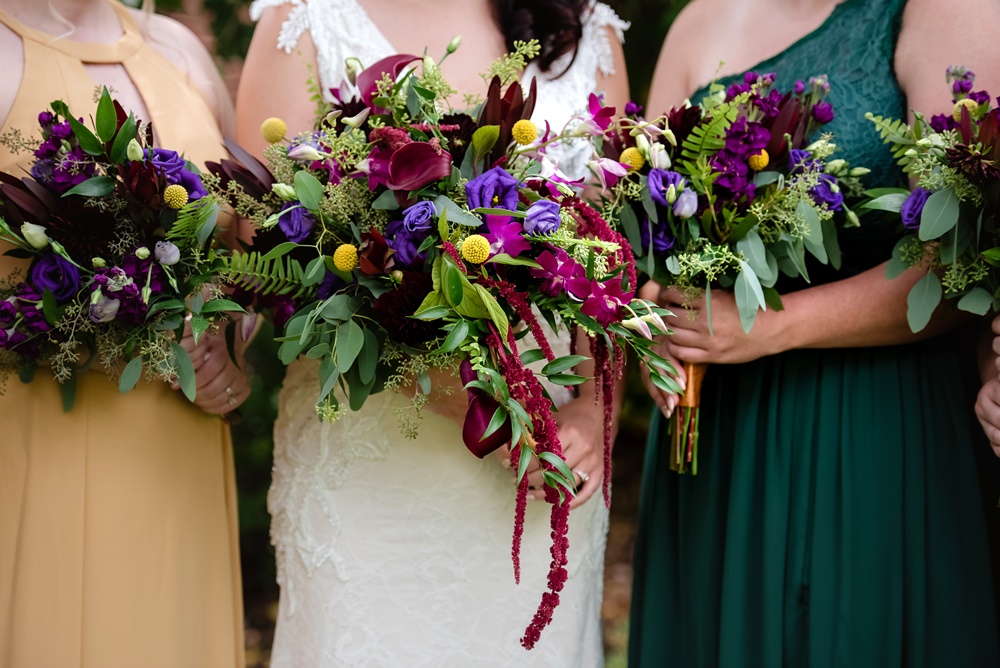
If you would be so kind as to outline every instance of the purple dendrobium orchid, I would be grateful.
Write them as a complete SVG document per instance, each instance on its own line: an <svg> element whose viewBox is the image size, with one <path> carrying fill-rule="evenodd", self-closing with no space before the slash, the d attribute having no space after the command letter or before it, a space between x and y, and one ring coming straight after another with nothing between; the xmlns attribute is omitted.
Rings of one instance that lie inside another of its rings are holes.
<svg viewBox="0 0 1000 668"><path fill-rule="evenodd" d="M490 244L491 256L502 253L514 257L530 249L530 243L523 238L524 229L521 223L511 221L502 217L488 216L487 221L489 232L484 235Z"/></svg>
<svg viewBox="0 0 1000 668"><path fill-rule="evenodd" d="M603 134L610 126L616 111L615 107L604 107L602 98L592 92L588 102L588 110L590 118L587 123L591 130L596 134Z"/></svg>
<svg viewBox="0 0 1000 668"><path fill-rule="evenodd" d="M567 254L565 250L557 249L555 253L547 250L540 253L536 260L542 268L533 268L529 271L534 278L544 279L540 288L543 293L549 296L557 296L567 290L570 281L585 276L585 269Z"/></svg>
<svg viewBox="0 0 1000 668"><path fill-rule="evenodd" d="M619 280L612 280L602 283L596 279L591 281L585 278L579 278L569 281L569 291L579 299L583 300L582 313L593 318L600 324L605 327L618 320L621 307L630 303L634 295L634 291L623 292Z"/></svg>
<svg viewBox="0 0 1000 668"><path fill-rule="evenodd" d="M620 162L607 158L603 157L595 161L590 161L589 166L601 184L603 190L613 187L620 179L628 174L628 168Z"/></svg>

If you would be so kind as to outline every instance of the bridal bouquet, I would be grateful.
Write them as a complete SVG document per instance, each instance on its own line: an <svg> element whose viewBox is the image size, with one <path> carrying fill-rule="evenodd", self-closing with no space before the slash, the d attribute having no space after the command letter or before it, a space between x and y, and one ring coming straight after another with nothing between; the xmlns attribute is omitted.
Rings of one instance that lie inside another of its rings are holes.
<svg viewBox="0 0 1000 668"><path fill-rule="evenodd" d="M566 577L568 498L574 491L573 474L562 459L552 401L541 381L569 388L588 380L573 369L588 358L575 353L557 358L548 340L558 332L586 332L604 413L605 465L604 494L608 496L612 393L628 348L669 371L669 364L650 351L652 333L666 333L661 308L634 298L636 279L630 246L575 191L546 156L546 147L569 138L529 121L535 102L534 81L526 94L514 78L538 43L523 43L497 65L477 114L443 113L453 92L432 60L403 55L387 58L362 71L333 92L336 103L323 111L316 130L286 140L287 127L275 118L263 123L269 170L235 148L234 157L215 166L221 188L259 230L252 249L231 263L230 278L275 315L284 329L279 354L285 364L303 355L319 361L318 414L331 421L347 410L359 410L372 393L413 387L413 406L419 410L432 391L431 370L459 373L469 399L462 439L479 458L510 442L519 477L512 553L516 580L519 576L519 548L527 495L526 467L537 456L552 509L553 542L549 589L521 643L531 648L550 619ZM417 423L405 419L402 432L413 436Z"/></svg>
<svg viewBox="0 0 1000 668"><path fill-rule="evenodd" d="M908 297L908 322L914 333L924 329L942 299L957 299L958 308L981 315L1000 309L1000 241L995 213L1000 205L1000 169L995 162L1000 148L1000 110L991 107L991 97L986 91L972 91L974 74L961 66L948 69L947 80L952 86L954 104L951 114L933 116L929 122L916 111L914 124L868 115L886 143L892 144L894 154L916 185L911 189L880 189L866 207L900 213L905 235L896 246L886 274L893 278L912 266L931 269L912 289Z"/></svg>
<svg viewBox="0 0 1000 668"><path fill-rule="evenodd" d="M836 225L858 225L858 217L848 208L846 196L861 194L858 178L866 169L853 169L843 160L834 158L837 148L830 134L808 144L805 139L834 118L834 110L824 98L830 87L824 76L796 84L793 91L784 92L774 88L775 75L748 72L742 82L725 89L716 84L700 105L686 105L650 122L631 114L613 128L604 152L629 168L624 174L603 173L613 179L605 213L618 221L639 259L639 267L664 284L679 286L693 296L705 291L706 316L711 324L711 288L733 289L744 329L749 332L760 309L782 307L776 285L781 275L809 280L806 255L838 268L841 261ZM700 388L706 365L687 364L688 388L674 416L670 465L675 471L696 473ZM670 392L674 387L654 377L652 381Z"/></svg>
<svg viewBox="0 0 1000 668"><path fill-rule="evenodd" d="M29 382L41 366L62 384L65 410L72 408L76 375L97 361L118 378L121 392L131 390L143 376L178 382L188 399L195 398L194 368L179 342L187 317L196 338L212 327L225 311L241 309L224 297L212 278L222 264L211 246L218 207L206 191L196 169L172 150L152 146L151 130L126 113L104 89L91 131L59 101L39 115L42 141L29 140L16 133L3 139L16 150L32 150L35 158L27 178L0 173L0 239L14 246L6 255L30 261L26 273L16 272L0 284L0 350L6 368L17 368L22 381Z"/></svg>

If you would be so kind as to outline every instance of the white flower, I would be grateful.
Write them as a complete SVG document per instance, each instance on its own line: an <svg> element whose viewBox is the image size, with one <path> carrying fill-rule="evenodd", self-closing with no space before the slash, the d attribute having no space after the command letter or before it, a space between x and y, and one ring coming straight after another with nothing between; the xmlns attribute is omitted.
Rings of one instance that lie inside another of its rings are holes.
<svg viewBox="0 0 1000 668"><path fill-rule="evenodd" d="M635 316L622 322L622 325L627 328L637 332L645 338L652 340L652 335L646 322L640 317Z"/></svg>
<svg viewBox="0 0 1000 668"><path fill-rule="evenodd" d="M134 161L139 161L143 160L144 154L143 150L140 144L133 137L127 145L126 154L129 160Z"/></svg>
<svg viewBox="0 0 1000 668"><path fill-rule="evenodd" d="M149 248L143 246L136 249L135 253L136 257L140 259L140 260L144 260L148 258L150 254Z"/></svg>
<svg viewBox="0 0 1000 668"><path fill-rule="evenodd" d="M302 144L289 150L288 157L294 160L312 162L324 160L324 156L317 151L314 147L306 144Z"/></svg>
<svg viewBox="0 0 1000 668"><path fill-rule="evenodd" d="M282 183L276 183L272 185L272 190L277 196L286 201L290 201L296 199L296 194L293 187Z"/></svg>
<svg viewBox="0 0 1000 668"><path fill-rule="evenodd" d="M93 293L92 302L89 309L89 314L92 321L96 323L106 323L115 319L119 310L121 303L119 299L110 299L102 295L99 289Z"/></svg>
<svg viewBox="0 0 1000 668"><path fill-rule="evenodd" d="M669 169L672 164L668 153L665 146L659 143L653 143L649 150L649 162L651 167L655 169Z"/></svg>
<svg viewBox="0 0 1000 668"><path fill-rule="evenodd" d="M697 200L697 196L695 192L689 188L684 189L686 190L681 191L673 205L673 213L680 218L685 219L689 218L696 213L698 204Z"/></svg>
<svg viewBox="0 0 1000 668"><path fill-rule="evenodd" d="M171 266L177 263L180 259L180 250L176 245L169 241L158 241L155 245L154 250L155 256L158 262L164 266Z"/></svg>
<svg viewBox="0 0 1000 668"><path fill-rule="evenodd" d="M447 46L446 51L449 54L455 53L461 44L462 36L458 35L453 37Z"/></svg>
<svg viewBox="0 0 1000 668"><path fill-rule="evenodd" d="M50 241L46 233L46 228L42 226L30 223L23 223L20 230L23 237L34 249L42 249L49 245Z"/></svg>
<svg viewBox="0 0 1000 668"><path fill-rule="evenodd" d="M367 107L354 116L342 119L343 123L348 126L357 129L363 124L368 117L371 110Z"/></svg>

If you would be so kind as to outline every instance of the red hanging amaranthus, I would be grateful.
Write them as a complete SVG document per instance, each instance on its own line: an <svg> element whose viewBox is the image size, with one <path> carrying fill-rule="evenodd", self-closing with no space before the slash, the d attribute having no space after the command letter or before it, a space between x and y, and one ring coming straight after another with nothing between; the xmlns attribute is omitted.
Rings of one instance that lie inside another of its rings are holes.
<svg viewBox="0 0 1000 668"><path fill-rule="evenodd" d="M536 453L549 452L561 458L562 450L558 435L558 428L552 416L551 407L541 384L533 372L524 366L518 355L513 330L508 330L509 355L505 352L499 335L494 329L487 338L487 345L497 354L497 369L507 383L511 398L522 403L531 417ZM569 497L561 499L556 489L546 486L546 499L551 505L550 524L552 531L551 561L546 591L536 612L521 641L526 650L533 648L545 627L551 622L553 611L559 603L559 594L567 579ZM527 494L526 478L519 484L512 550L515 563L515 574L519 578L519 549L523 532L526 504L521 498ZM539 466L556 473L555 467L541 459ZM520 445L516 444L512 453L512 462L515 453L520 454Z"/></svg>
<svg viewBox="0 0 1000 668"><path fill-rule="evenodd" d="M602 489L606 506L610 508L610 492L612 453L611 442L613 415L613 400L616 381L620 378L624 367L622 354L618 355L613 364L610 358L610 353L605 342L595 337L590 340L591 355L594 361L596 390L595 401L603 403L604 464L604 474Z"/></svg>
<svg viewBox="0 0 1000 668"><path fill-rule="evenodd" d="M519 317L524 321L542 353L549 362L553 361L556 357L549 343L539 322L531 308L531 303L527 295L517 291L513 285L501 280L495 280L487 276L483 275L478 277L478 282L487 288L494 289L501 295L514 310Z"/></svg>
<svg viewBox="0 0 1000 668"><path fill-rule="evenodd" d="M462 260L455 246L449 241L444 241L442 245L443 248L447 253L455 262L457 266L463 273L467 273L465 268L465 264Z"/></svg>

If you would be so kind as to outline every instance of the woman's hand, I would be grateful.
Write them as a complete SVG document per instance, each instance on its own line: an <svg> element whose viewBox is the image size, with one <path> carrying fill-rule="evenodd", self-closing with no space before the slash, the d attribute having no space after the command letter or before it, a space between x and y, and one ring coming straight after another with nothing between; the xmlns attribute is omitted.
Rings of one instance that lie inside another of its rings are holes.
<svg viewBox="0 0 1000 668"><path fill-rule="evenodd" d="M194 368L196 381L196 395L194 403L206 413L220 415L228 413L239 407L250 396L250 387L248 373L234 363L228 351L224 333L220 330L215 332L207 332L201 336L196 345L189 323L185 327L185 334L180 344L189 354ZM175 383L174 388L180 389ZM238 357L241 351L237 350Z"/></svg>
<svg viewBox="0 0 1000 668"><path fill-rule="evenodd" d="M975 407L976 414L989 441L996 455L1000 458L1000 378L994 377L983 385L978 395Z"/></svg>
<svg viewBox="0 0 1000 668"><path fill-rule="evenodd" d="M759 313L751 333L746 333L743 329L734 295L728 291L713 290L711 294L711 307L712 327L710 332L706 312L704 295L693 303L686 300L684 292L676 288L669 288L661 291L659 303L676 314L667 324L674 330L674 334L665 338L666 351L671 358L693 363L737 364L751 361L783 351L781 338L773 336L768 324L769 317L774 313L764 312Z"/></svg>

